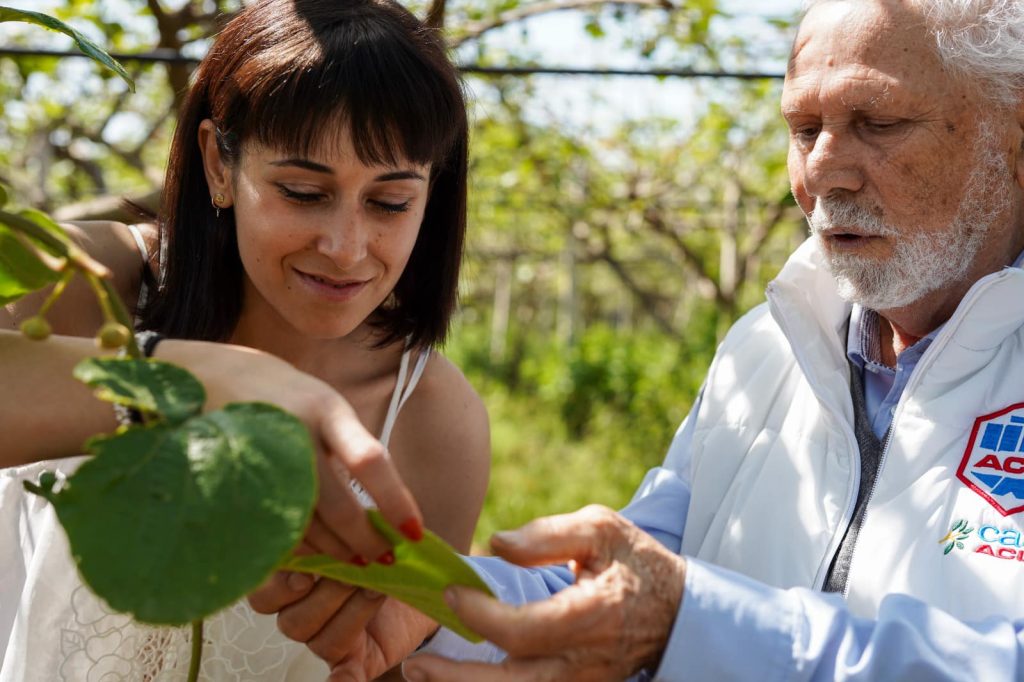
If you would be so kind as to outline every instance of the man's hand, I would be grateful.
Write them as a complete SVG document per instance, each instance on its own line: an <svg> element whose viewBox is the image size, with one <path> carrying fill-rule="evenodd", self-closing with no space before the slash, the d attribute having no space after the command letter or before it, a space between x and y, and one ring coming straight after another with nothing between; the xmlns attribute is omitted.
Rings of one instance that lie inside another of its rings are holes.
<svg viewBox="0 0 1024 682"><path fill-rule="evenodd" d="M517 607L503 604L472 589L452 588L446 593L451 607L470 628L507 651L510 656L500 664L459 663L428 655L417 655L404 663L403 672L409 681L479 682L496 681L620 681L642 668L658 664L682 600L685 577L685 559L666 550L658 542L610 509L592 506L575 513L538 519L515 531L496 534L491 542L494 553L520 566L569 562L577 577L576 584L546 600Z"/></svg>

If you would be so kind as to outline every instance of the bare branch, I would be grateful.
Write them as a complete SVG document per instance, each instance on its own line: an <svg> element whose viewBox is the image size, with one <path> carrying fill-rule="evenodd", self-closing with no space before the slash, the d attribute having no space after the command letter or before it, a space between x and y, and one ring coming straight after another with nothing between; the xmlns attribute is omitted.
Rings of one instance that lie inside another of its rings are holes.
<svg viewBox="0 0 1024 682"><path fill-rule="evenodd" d="M656 233L666 238L681 256L685 264L693 270L699 279L709 285L714 292L716 301L719 305L727 308L733 305L733 299L723 291L719 282L709 274L703 259L683 240L679 234L668 225L661 214L653 208L648 208L643 215L645 223Z"/></svg>
<svg viewBox="0 0 1024 682"><path fill-rule="evenodd" d="M603 248L599 251L590 253L590 259L605 262L619 280L639 303L643 309L666 334L675 335L677 331L672 324L660 311L659 298L656 293L649 292L633 278L628 268L614 256L609 232L606 225L595 226L600 234Z"/></svg>
<svg viewBox="0 0 1024 682"><path fill-rule="evenodd" d="M445 25L446 5L446 0L432 0L426 15L425 22L426 26L432 29L443 30Z"/></svg>
<svg viewBox="0 0 1024 682"><path fill-rule="evenodd" d="M548 0L520 6L501 13L491 18L466 24L460 34L449 39L450 46L456 48L469 41L477 39L489 31L533 17L554 12L611 6L632 6L644 8L670 10L676 7L668 0L617 0L610 2L606 0Z"/></svg>

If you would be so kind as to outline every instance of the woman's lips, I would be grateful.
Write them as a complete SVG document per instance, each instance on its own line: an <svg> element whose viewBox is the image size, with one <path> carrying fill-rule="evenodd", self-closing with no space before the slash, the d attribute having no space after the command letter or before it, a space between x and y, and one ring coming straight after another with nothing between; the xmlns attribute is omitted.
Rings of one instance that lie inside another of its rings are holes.
<svg viewBox="0 0 1024 682"><path fill-rule="evenodd" d="M367 286L368 280L338 280L321 275L295 270L299 280L308 288L317 294L333 301L344 301L349 300L359 294Z"/></svg>

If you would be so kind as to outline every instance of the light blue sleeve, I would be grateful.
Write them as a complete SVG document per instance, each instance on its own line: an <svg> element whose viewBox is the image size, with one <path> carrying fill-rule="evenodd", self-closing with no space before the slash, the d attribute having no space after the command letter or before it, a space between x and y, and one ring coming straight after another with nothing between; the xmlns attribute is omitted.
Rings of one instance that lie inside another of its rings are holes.
<svg viewBox="0 0 1024 682"><path fill-rule="evenodd" d="M692 439L692 418L688 417L679 428L663 465L648 472L629 505L621 511L623 515L675 553L679 552L690 498L689 477L689 444ZM574 575L564 565L524 569L493 557L466 557L467 561L490 587L500 601L513 604L521 604L547 598L573 583ZM502 650L490 643L473 644L442 627L421 651L459 660L500 661L505 655ZM694 415L699 406L699 397L689 413Z"/></svg>
<svg viewBox="0 0 1024 682"><path fill-rule="evenodd" d="M685 680L833 681L948 680L1003 682L1024 680L1024 622L995 617L971 623L960 621L943 611L904 595L888 595L881 603L876 620L853 618L841 596L800 588L785 590L772 588L734 572L688 558L684 601L655 680L662 682Z"/></svg>

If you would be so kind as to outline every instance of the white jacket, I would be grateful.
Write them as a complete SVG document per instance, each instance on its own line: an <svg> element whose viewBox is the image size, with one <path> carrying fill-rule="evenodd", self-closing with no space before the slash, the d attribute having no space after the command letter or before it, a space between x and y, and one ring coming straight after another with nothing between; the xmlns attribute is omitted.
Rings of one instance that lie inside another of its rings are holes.
<svg viewBox="0 0 1024 682"><path fill-rule="evenodd" d="M1024 617L1024 337L1024 270L1009 267L976 282L919 362L898 404L850 567L847 598L852 613L873 619L884 595L902 592L966 620L996 615ZM796 252L768 290L768 304L756 308L733 327L720 348L708 376L691 439L692 495L683 538L682 553L741 572L771 586L820 588L851 517L859 483L859 453L854 434L845 330L851 309L839 296L813 239Z"/></svg>

